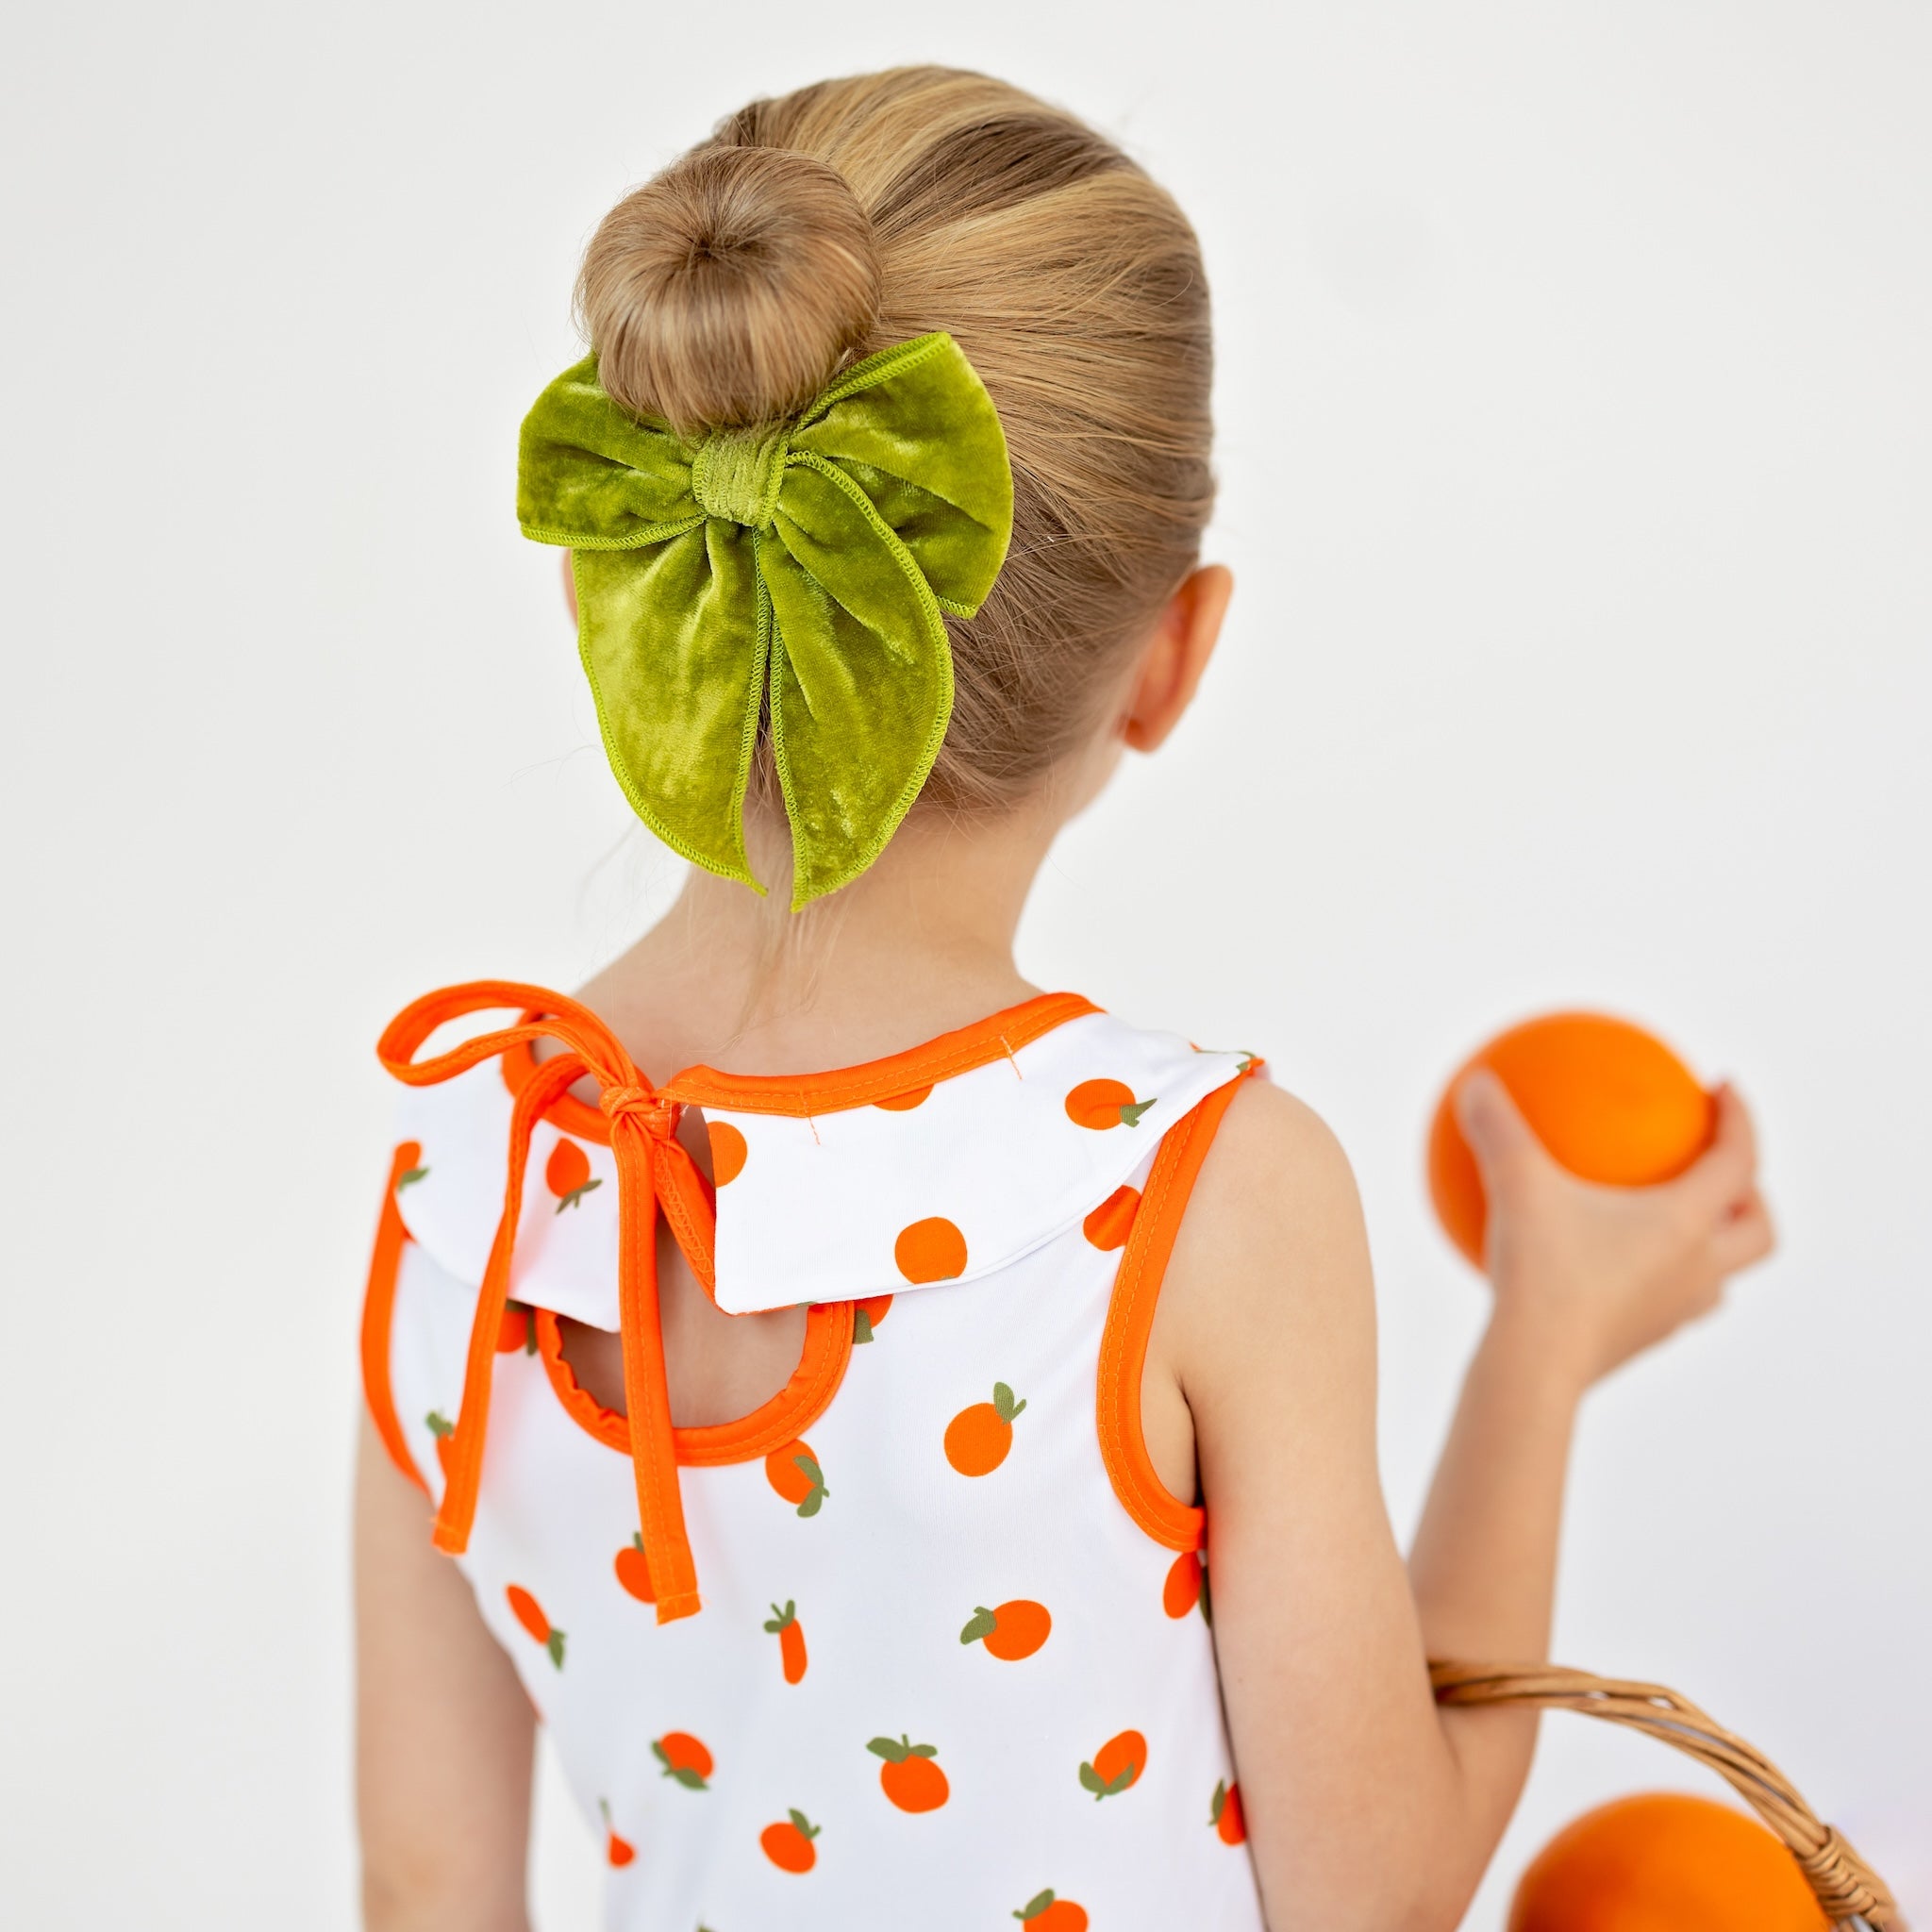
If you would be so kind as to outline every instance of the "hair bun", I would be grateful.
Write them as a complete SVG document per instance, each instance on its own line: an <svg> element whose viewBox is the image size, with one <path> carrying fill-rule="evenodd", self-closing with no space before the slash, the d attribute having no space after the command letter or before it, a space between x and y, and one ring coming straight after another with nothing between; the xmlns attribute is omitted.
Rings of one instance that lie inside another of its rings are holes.
<svg viewBox="0 0 1932 1932"><path fill-rule="evenodd" d="M633 414L662 420L680 435L774 420L804 408L876 326L882 276L871 223L841 173L802 152L777 148L706 147L689 154L621 202L600 224L586 253L577 289L578 312L598 358L606 391Z"/></svg>

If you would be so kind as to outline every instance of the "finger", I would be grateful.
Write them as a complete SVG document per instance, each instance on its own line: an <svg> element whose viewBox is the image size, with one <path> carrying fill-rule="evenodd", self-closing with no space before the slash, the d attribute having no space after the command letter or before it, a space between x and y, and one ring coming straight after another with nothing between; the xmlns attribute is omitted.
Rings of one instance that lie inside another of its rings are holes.
<svg viewBox="0 0 1932 1932"><path fill-rule="evenodd" d="M1514 1171L1548 1161L1549 1157L1500 1078L1490 1068L1474 1067L1458 1081L1453 1097L1457 1117L1488 1187Z"/></svg>
<svg viewBox="0 0 1932 1932"><path fill-rule="evenodd" d="M1722 1224L1710 1239L1709 1252L1713 1264L1726 1276L1766 1258L1775 1248L1775 1231L1768 1208L1759 1191L1754 1187L1735 1214Z"/></svg>
<svg viewBox="0 0 1932 1932"><path fill-rule="evenodd" d="M1713 1140L1703 1155L1671 1185L1701 1213L1715 1217L1742 1200L1754 1187L1757 1161L1756 1131L1747 1107L1727 1081L1714 1091L1715 1119Z"/></svg>

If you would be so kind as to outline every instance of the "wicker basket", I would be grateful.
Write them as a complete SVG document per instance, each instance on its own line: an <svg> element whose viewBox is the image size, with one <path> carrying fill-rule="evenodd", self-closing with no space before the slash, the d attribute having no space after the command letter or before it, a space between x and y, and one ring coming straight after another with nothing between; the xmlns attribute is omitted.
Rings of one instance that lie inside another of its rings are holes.
<svg viewBox="0 0 1932 1932"><path fill-rule="evenodd" d="M1790 1849L1838 1932L1907 1932L1893 1899L1879 1877L1836 1830L1821 1822L1789 1780L1753 1746L1725 1730L1678 1694L1656 1685L1598 1677L1588 1673L1546 1665L1522 1667L1436 1662L1429 1667L1438 1703L1456 1706L1519 1705L1568 1709L1641 1731L1695 1758L1725 1779Z"/></svg>

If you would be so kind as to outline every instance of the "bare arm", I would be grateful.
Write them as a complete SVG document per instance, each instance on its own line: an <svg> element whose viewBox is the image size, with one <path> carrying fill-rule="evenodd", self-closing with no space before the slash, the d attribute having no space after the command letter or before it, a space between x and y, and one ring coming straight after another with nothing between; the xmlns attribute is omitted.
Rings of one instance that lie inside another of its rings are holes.
<svg viewBox="0 0 1932 1932"><path fill-rule="evenodd" d="M365 1414L360 1434L356 1501L357 1739L358 1807L363 1863L363 1915L368 1932L526 1932L525 1874L535 1718L511 1665L481 1622L465 1578L430 1542L430 1513L425 1498L390 1462Z"/></svg>
<svg viewBox="0 0 1932 1932"><path fill-rule="evenodd" d="M1202 1487L1208 1500L1216 1646L1251 1841L1273 1932L1448 1932L1458 1921L1518 1798L1534 1740L1533 1716L1437 1708L1426 1681L1429 1656L1531 1662L1546 1655L1565 1470L1576 1407L1589 1382L1715 1302L1724 1275L1769 1249L1742 1106L1726 1095L1719 1145L1681 1182L1639 1192L1589 1188L1556 1170L1507 1104L1485 1093L1466 1120L1490 1186L1494 1317L1472 1367L1407 1570L1389 1524L1376 1470L1374 1290L1358 1201L1345 1157L1317 1116L1286 1094L1257 1088L1231 1108L1178 1240L1150 1352L1150 1375L1171 1373L1191 1413ZM1150 1448L1159 1405L1149 1391Z"/></svg>

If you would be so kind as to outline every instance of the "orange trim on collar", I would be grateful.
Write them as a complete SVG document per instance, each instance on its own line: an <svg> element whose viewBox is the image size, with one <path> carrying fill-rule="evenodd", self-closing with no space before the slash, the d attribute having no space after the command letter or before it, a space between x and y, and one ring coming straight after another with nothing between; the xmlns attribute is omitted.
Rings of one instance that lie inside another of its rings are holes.
<svg viewBox="0 0 1932 1932"><path fill-rule="evenodd" d="M1096 1419L1102 1457L1114 1491L1136 1524L1156 1541L1177 1551L1197 1551L1206 1545L1206 1511L1175 1497L1159 1479L1148 1454L1141 1424L1141 1391L1148 1344L1166 1268L1196 1178L1223 1118L1242 1079L1258 1070L1258 1061L1203 1099L1161 1139L1114 1283L1101 1344L1096 1392Z"/></svg>
<svg viewBox="0 0 1932 1932"><path fill-rule="evenodd" d="M830 1405L849 1363L854 1333L854 1302L809 1305L800 1360L784 1388L747 1415L721 1424L673 1428L677 1462L684 1466L714 1466L756 1460L804 1433ZM627 1455L632 1445L627 1417L600 1404L578 1381L561 1352L561 1324L553 1310L535 1310L538 1354L559 1402L572 1420L605 1446Z"/></svg>
<svg viewBox="0 0 1932 1932"><path fill-rule="evenodd" d="M906 1051L846 1069L796 1075L739 1075L702 1065L686 1069L656 1090L664 1098L681 1104L801 1118L844 1110L879 1102L1008 1057L1064 1023L1102 1009L1079 994L1043 993ZM599 1109L567 1093L546 1109L545 1118L565 1133L608 1145L608 1126ZM522 1092L538 1067L532 1043L525 1039L504 1052L501 1061L505 1081L513 1094Z"/></svg>
<svg viewBox="0 0 1932 1932"><path fill-rule="evenodd" d="M395 1192L402 1177L420 1164L421 1149L416 1141L404 1141L394 1150L371 1262L360 1326L360 1360L366 1404L379 1439L395 1467L426 1496L428 1486L414 1463L395 1410L391 1380L391 1333L394 1295L403 1250L411 1239L400 1214Z"/></svg>

